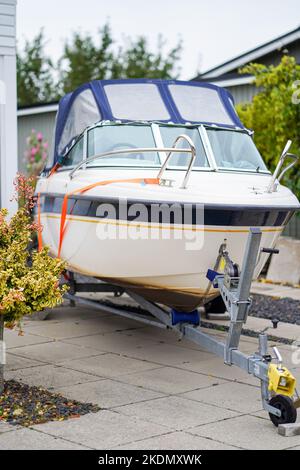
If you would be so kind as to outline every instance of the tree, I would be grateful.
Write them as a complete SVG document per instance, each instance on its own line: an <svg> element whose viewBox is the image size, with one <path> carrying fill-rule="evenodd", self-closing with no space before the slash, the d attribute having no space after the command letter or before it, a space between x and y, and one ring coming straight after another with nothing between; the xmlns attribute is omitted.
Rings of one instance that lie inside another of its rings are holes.
<svg viewBox="0 0 300 470"><path fill-rule="evenodd" d="M300 100L296 99L297 92L296 87L300 88L300 66L296 64L296 59L290 56L284 55L279 65L275 66L267 66L260 64L251 64L241 69L240 73L247 73L254 76L254 82L259 91L254 97L251 103L241 104L237 106L237 110L240 117L245 126L254 130L254 139L257 146L268 166L273 171L278 161L278 159L288 139L293 140L293 146L290 150L299 155L300 153ZM299 164L284 177L284 181L300 198L300 177Z"/></svg>
<svg viewBox="0 0 300 470"><path fill-rule="evenodd" d="M100 43L97 47L92 36L88 34L74 33L70 42L65 43L63 55L59 62L61 89L62 94L70 92L82 84L95 79L103 79L109 77L113 61L113 53L111 49L113 41L109 25L106 25L99 31Z"/></svg>
<svg viewBox="0 0 300 470"><path fill-rule="evenodd" d="M32 42L26 41L23 51L17 53L17 82L18 104L20 106L25 106L35 104L42 102L44 103L57 99L56 85L55 85L53 77L53 70L54 68L51 60L44 54L44 34L42 29L39 34L34 38Z"/></svg>
<svg viewBox="0 0 300 470"><path fill-rule="evenodd" d="M115 47L115 43L111 31L110 27L107 23L99 32L99 45L95 44L94 39L88 34L74 33L71 41L66 43L62 57L59 63L60 72L61 90L62 93L67 93L73 90L80 85L91 80L98 79L137 78L176 78L178 74L177 64L180 58L181 47L180 43L164 55L163 53L165 42L160 35L158 39L157 48L157 52L151 52L146 37L139 37L133 41L131 38L125 38L123 46Z"/></svg>
<svg viewBox="0 0 300 470"><path fill-rule="evenodd" d="M127 40L127 44L125 48L120 48L117 56L115 57L111 71L111 78L141 78L168 79L177 78L179 71L177 64L180 58L181 49L181 45L179 42L176 46L166 53L165 58L163 53L166 42L160 34L157 43L157 52L151 52L146 38L142 36L133 41L130 37Z"/></svg>
<svg viewBox="0 0 300 470"><path fill-rule="evenodd" d="M48 248L44 247L41 251L34 251L29 253L28 248L36 231L43 229L37 224L32 222L30 213L34 205L33 198L34 191L33 186L33 181L19 175L16 182L17 197L21 207L11 219L7 220L7 209L0 209L0 349L3 345L4 325L10 328L19 326L24 315L28 315L46 308L53 307L62 302L62 297L67 288L59 286L60 275L65 268L65 263L59 259L51 257L48 253ZM0 395L2 394L4 385L4 361L0 360Z"/></svg>

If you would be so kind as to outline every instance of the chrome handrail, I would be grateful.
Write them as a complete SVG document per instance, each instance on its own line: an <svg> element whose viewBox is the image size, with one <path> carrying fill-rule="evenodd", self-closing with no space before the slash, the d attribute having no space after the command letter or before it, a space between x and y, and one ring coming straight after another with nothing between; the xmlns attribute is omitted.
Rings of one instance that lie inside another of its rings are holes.
<svg viewBox="0 0 300 470"><path fill-rule="evenodd" d="M279 160L267 190L270 193L276 191L277 186L282 178L286 172L292 168L297 162L300 158L296 155L291 153L288 153L288 149L289 149L293 141L289 140L288 141ZM279 173L286 159L287 158L291 158L295 161L292 161L284 170L283 169L279 175ZM276 181L277 179L277 183L276 185Z"/></svg>
<svg viewBox="0 0 300 470"><path fill-rule="evenodd" d="M196 149L194 144L191 138L185 134L181 134L176 138L174 142L171 150L165 149L169 152L164 163L161 168L158 175L158 178L161 179L162 175L166 169L169 161L173 153L176 152L180 151L180 153L191 153L191 157L189 165L187 170L181 187L182 189L186 189L187 184L195 161L196 155ZM176 145L180 140L184 140L189 144L190 148L191 149L177 149Z"/></svg>
<svg viewBox="0 0 300 470"><path fill-rule="evenodd" d="M194 144L192 140L186 135L182 134L176 138L172 147L168 148L159 148L155 147L151 148L142 148L122 149L101 153L83 160L77 165L73 169L69 174L70 179L72 179L75 172L83 166L94 161L98 159L105 158L109 156L119 155L124 155L130 153L137 153L164 152L168 153L165 161L160 170L158 175L158 179L161 179L161 175L165 170L168 162L170 158L173 153L191 153L191 160L184 179L181 188L186 188L187 183L196 157L196 149ZM176 147L179 140L185 140L190 144L190 149L180 149Z"/></svg>

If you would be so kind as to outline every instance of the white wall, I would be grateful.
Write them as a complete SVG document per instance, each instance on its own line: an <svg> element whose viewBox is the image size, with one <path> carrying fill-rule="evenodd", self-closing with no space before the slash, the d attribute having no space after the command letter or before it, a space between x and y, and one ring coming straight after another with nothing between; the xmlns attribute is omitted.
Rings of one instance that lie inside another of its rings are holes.
<svg viewBox="0 0 300 470"><path fill-rule="evenodd" d="M16 210L16 202L11 201L13 193L13 181L16 175L18 169L17 150L17 117L16 66L16 0L0 0L0 199L1 207L7 207L11 213Z"/></svg>

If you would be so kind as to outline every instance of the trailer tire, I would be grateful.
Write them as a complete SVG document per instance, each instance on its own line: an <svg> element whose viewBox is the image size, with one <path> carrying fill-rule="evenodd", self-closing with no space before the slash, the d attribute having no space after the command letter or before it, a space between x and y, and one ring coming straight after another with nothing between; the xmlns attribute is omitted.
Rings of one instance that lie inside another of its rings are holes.
<svg viewBox="0 0 300 470"><path fill-rule="evenodd" d="M272 397L269 403L272 406L280 410L282 414L280 418L276 416L271 413L269 413L270 418L272 422L277 428L279 424L295 423L297 416L297 411L294 405L293 401L290 397L282 395L277 395Z"/></svg>
<svg viewBox="0 0 300 470"><path fill-rule="evenodd" d="M221 296L219 296L210 301L205 305L205 313L208 314L208 313L221 314L225 313L226 309L226 307L223 300Z"/></svg>

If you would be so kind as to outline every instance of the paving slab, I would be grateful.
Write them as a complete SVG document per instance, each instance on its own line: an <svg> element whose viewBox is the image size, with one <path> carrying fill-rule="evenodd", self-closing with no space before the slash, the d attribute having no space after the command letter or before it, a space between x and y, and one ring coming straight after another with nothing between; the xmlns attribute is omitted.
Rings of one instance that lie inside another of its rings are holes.
<svg viewBox="0 0 300 470"><path fill-rule="evenodd" d="M54 365L44 365L31 368L27 368L22 370L7 372L6 375L6 380L13 379L29 385L42 387L52 391L62 387L80 384L97 380L99 377L82 372L75 371L67 368Z"/></svg>
<svg viewBox="0 0 300 470"><path fill-rule="evenodd" d="M167 434L134 442L123 446L116 447L115 450L179 450L177 449L184 450L237 450L239 448L224 444L221 444L210 439L203 438L183 432L172 432Z"/></svg>
<svg viewBox="0 0 300 470"><path fill-rule="evenodd" d="M47 337L43 337L32 334L26 332L22 335L19 335L19 332L17 330L13 330L5 329L4 334L4 339L6 346L7 350L15 348L18 348L31 345L48 343L53 341L53 339Z"/></svg>
<svg viewBox="0 0 300 470"><path fill-rule="evenodd" d="M29 326L26 330L42 337L46 337L54 339L60 339L76 337L80 338L80 337L98 334L111 333L109 332L137 329L142 324L128 319L104 316L103 318L101 315L98 317L89 319L89 320L61 322L49 324L46 322L42 322L37 326Z"/></svg>
<svg viewBox="0 0 300 470"><path fill-rule="evenodd" d="M224 364L224 362L221 358L211 355L211 357L204 361L199 362L195 361L187 363L182 366L183 369L211 376L216 378L239 382L255 386L259 386L259 381L254 377L250 375L245 371L237 367Z"/></svg>
<svg viewBox="0 0 300 470"><path fill-rule="evenodd" d="M129 383L149 389L168 394L177 394L200 388L206 388L226 382L221 379L216 379L210 376L205 375L169 367L163 367L154 369L131 374L124 375L119 379L123 382Z"/></svg>
<svg viewBox="0 0 300 470"><path fill-rule="evenodd" d="M68 442L68 441L45 434L32 429L23 428L15 431L3 434L0 434L0 449L3 450L84 450L88 447Z"/></svg>
<svg viewBox="0 0 300 470"><path fill-rule="evenodd" d="M91 402L98 405L102 408L109 408L139 402L146 400L151 400L165 395L164 394L145 389L128 384L123 383L109 379L103 379L98 381L67 387L62 387L57 389L61 394L73 399L84 402Z"/></svg>
<svg viewBox="0 0 300 470"><path fill-rule="evenodd" d="M139 374L143 371L160 367L156 364L147 361L143 361L118 355L118 354L107 353L88 358L73 359L71 360L61 362L60 365L79 371L83 371L98 376L111 378L123 376L132 373L136 372Z"/></svg>
<svg viewBox="0 0 300 470"><path fill-rule="evenodd" d="M101 351L87 347L78 345L69 344L59 341L53 341L49 343L21 347L12 349L12 352L16 355L31 359L39 360L39 361L47 363L55 363L60 362L64 360L99 355Z"/></svg>
<svg viewBox="0 0 300 470"><path fill-rule="evenodd" d="M233 445L244 449L257 450L283 450L300 444L300 437L298 436L284 438L278 435L271 421L248 415L244 415L235 418L224 420L220 422L199 426L189 430L190 433L209 438L224 444Z"/></svg>
<svg viewBox="0 0 300 470"><path fill-rule="evenodd" d="M234 382L228 382L209 389L200 389L185 393L182 396L189 399L217 406L226 409L243 413L248 413L258 411L262 409L262 406L260 392L258 388L243 384Z"/></svg>
<svg viewBox="0 0 300 470"><path fill-rule="evenodd" d="M11 371L15 371L33 367L41 365L41 362L31 359L27 359L7 352L6 357L5 372Z"/></svg>
<svg viewBox="0 0 300 470"><path fill-rule="evenodd" d="M154 401L146 401L139 403L124 406L116 408L117 411L128 416L138 416L142 419L154 423L167 426L173 430L182 430L194 427L201 424L220 421L238 415L238 413L213 406L186 399L182 397L173 396L169 397L160 398ZM211 389L207 389L209 394Z"/></svg>
<svg viewBox="0 0 300 470"><path fill-rule="evenodd" d="M129 337L120 333L110 333L112 334L96 335L79 338L74 338L63 341L69 344L80 344L97 349L120 354L137 359L144 360L163 365L180 366L191 362L192 361L199 362L213 356L206 352L186 349L173 344L161 343L155 340L152 341L141 338L135 338L135 335Z"/></svg>
<svg viewBox="0 0 300 470"><path fill-rule="evenodd" d="M128 417L115 412L106 410L93 414L86 415L81 418L57 423L51 422L35 426L35 429L54 436L63 438L69 441L97 449L111 449L117 446L124 445L137 441L139 439L145 439L163 434L169 430L164 426L150 423L136 417Z"/></svg>
<svg viewBox="0 0 300 470"><path fill-rule="evenodd" d="M251 293L256 294L267 295L280 298L291 298L296 300L300 300L300 287L294 287L286 286L278 284L274 284L270 282L252 282Z"/></svg>
<svg viewBox="0 0 300 470"><path fill-rule="evenodd" d="M0 421L0 434L8 432L14 431L16 430L16 426L12 426L12 425L2 421Z"/></svg>
<svg viewBox="0 0 300 470"><path fill-rule="evenodd" d="M115 333L99 334L93 335L80 338L76 338L64 339L63 342L67 344L79 345L91 348L96 349L103 352L109 352L117 354L126 355L130 355L130 353L133 353L138 349L144 348L147 343L153 345L153 341L145 341L144 339L133 336L135 335L129 337L118 332L113 332Z"/></svg>

